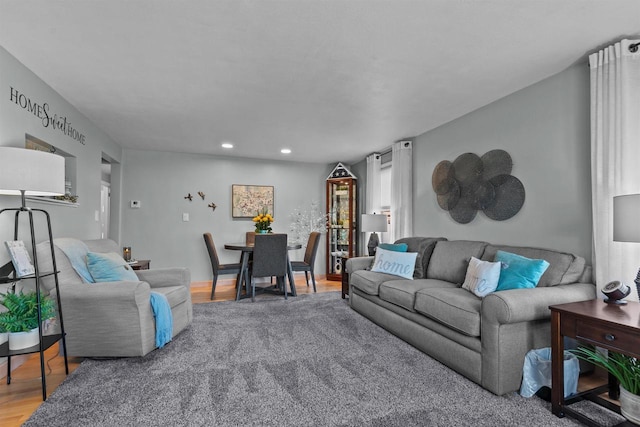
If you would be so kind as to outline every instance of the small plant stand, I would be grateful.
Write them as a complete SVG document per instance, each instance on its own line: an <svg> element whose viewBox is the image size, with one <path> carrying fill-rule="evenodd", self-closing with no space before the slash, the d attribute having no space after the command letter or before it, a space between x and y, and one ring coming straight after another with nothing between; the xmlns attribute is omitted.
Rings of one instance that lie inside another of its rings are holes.
<svg viewBox="0 0 640 427"><path fill-rule="evenodd" d="M25 207L23 195L22 208L8 208L0 211L0 215L6 212L15 212L14 233L13 240L18 240L19 234L19 224L20 214L28 213L32 254L35 271L33 275L17 278L13 271L13 277L9 277L12 273L3 268L3 273L7 272L5 277L0 277L0 283L14 282L23 279L34 279L38 301L38 316L39 344L21 350L9 350L9 342L0 345L0 357L7 357L7 384L11 383L11 356L39 353L40 360L43 402L47 397L44 352L56 343L61 341L66 375L69 375L64 325L59 287L58 274L49 214L44 210ZM53 276L55 281L57 316L61 333L43 336L40 306L40 299L41 279L48 276ZM46 217L53 270L52 272L41 272L38 264L34 228L34 212L43 213Z"/></svg>

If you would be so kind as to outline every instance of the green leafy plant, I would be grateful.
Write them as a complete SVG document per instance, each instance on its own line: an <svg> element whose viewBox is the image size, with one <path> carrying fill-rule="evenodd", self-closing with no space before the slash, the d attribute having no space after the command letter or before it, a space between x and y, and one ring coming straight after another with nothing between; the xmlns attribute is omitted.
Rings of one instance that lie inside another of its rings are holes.
<svg viewBox="0 0 640 427"><path fill-rule="evenodd" d="M8 311L0 313L0 331L13 332L27 332L38 327L38 306L37 295L35 291L24 293L22 291L19 293L14 293L0 294L0 304L5 307ZM41 294L40 303L41 320L45 320L54 316L55 312L55 308L54 301L50 298Z"/></svg>
<svg viewBox="0 0 640 427"><path fill-rule="evenodd" d="M579 358L589 362L606 370L616 378L624 389L635 395L640 395L640 363L636 358L609 351L608 354L598 350L594 350L584 347L580 347L571 351Z"/></svg>

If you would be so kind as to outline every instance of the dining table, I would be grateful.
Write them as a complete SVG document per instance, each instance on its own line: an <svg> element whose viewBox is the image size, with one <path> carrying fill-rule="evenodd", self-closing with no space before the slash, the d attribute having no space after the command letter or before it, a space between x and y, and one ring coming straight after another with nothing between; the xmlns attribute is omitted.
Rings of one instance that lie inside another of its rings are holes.
<svg viewBox="0 0 640 427"><path fill-rule="evenodd" d="M250 284L251 280L248 267L250 257L254 249L254 243L242 242L235 243L225 243L224 248L228 250L232 250L241 251L241 267L240 272L237 278L237 283L238 291L236 300L242 299L239 292L244 281L245 285L246 293L244 297L250 297ZM287 253L287 276L290 284L291 292L287 294L293 297L297 296L293 272L289 256ZM302 249L302 243L288 243L287 246L288 251L293 250ZM286 292L286 284L285 282L283 291Z"/></svg>

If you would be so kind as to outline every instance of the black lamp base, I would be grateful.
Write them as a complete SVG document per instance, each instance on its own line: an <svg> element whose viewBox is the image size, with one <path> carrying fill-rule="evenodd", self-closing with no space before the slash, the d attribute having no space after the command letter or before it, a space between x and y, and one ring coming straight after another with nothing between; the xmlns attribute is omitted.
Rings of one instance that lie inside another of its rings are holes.
<svg viewBox="0 0 640 427"><path fill-rule="evenodd" d="M379 238L376 232L372 232L368 243L367 245L369 256L374 256L376 252L377 247L379 243Z"/></svg>

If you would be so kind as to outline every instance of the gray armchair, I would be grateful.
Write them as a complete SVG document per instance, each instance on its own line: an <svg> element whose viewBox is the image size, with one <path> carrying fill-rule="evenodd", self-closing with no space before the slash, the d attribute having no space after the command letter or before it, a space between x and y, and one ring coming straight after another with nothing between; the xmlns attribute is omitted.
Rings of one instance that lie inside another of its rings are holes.
<svg viewBox="0 0 640 427"><path fill-rule="evenodd" d="M190 271L185 268L171 268L135 271L140 281L91 283L85 283L73 268L69 260L63 251L55 247L56 262L59 273L59 284L68 355L84 357L121 357L142 356L155 349L155 322L150 301L150 290L166 295L173 317L172 338L191 323L193 317L190 290ZM90 251L105 253L111 252L120 253L120 248L114 241L106 239L84 241ZM47 241L37 245L37 253L40 270L44 272L54 270ZM48 276L43 282L43 288L52 293L56 292L53 276Z"/></svg>

